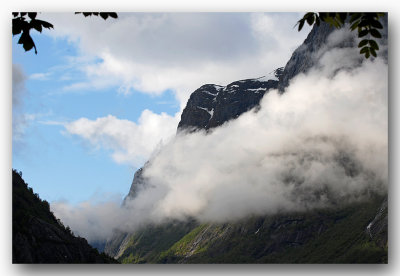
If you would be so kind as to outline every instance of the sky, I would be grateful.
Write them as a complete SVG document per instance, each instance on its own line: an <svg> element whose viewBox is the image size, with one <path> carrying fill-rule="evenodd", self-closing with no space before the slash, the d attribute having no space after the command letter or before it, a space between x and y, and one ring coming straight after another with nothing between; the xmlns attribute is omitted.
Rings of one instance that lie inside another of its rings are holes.
<svg viewBox="0 0 400 276"><path fill-rule="evenodd" d="M129 190L134 172L146 162L156 150L167 144L175 134L180 115L191 93L197 88L206 83L225 85L240 79L261 77L286 64L291 54L302 42L308 33L309 27L300 32L293 28L303 13L119 13L119 18L106 20L69 13L39 13L38 18L53 23L54 29L32 34L38 50L37 56L33 51L26 52L17 44L18 36L12 38L13 127L12 167L23 173L23 178L42 198L50 202L65 202L72 205L87 201L110 201L120 202Z"/></svg>

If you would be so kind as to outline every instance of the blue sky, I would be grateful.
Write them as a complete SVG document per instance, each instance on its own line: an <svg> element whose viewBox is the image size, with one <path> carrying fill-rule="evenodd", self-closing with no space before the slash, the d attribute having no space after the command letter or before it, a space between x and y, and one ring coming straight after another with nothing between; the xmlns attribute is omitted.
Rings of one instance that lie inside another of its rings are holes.
<svg viewBox="0 0 400 276"><path fill-rule="evenodd" d="M13 91L18 103L13 106L13 120L18 126L18 132L14 126L12 167L23 172L24 178L42 198L50 202L65 201L74 204L84 201L112 199L119 201L127 194L135 171L147 160L155 148L173 136L183 108L191 92L203 84L210 83L225 85L235 80L263 76L278 67L284 66L293 50L305 39L308 29L298 33L293 27L300 14L249 14L245 13L225 14L120 14L120 19L103 21L99 18L90 18L66 13L62 14L41 14L37 16L53 23L56 29L39 34L31 33L38 49L37 56L33 51L25 52L17 42L19 37L14 37L12 43L13 75L21 74L21 90Z"/></svg>
<svg viewBox="0 0 400 276"><path fill-rule="evenodd" d="M64 87L81 79L79 68L62 68L69 57L77 55L75 45L62 39L54 39L45 35L34 35L33 38L38 47L39 53L25 52L21 46L17 44L18 38L13 37L13 62L21 65L27 77L25 84L27 97L25 101L24 113L36 115L36 119L27 126L22 145L14 145L13 156L13 168L22 171L25 179L41 197L49 201L64 200L74 203L86 200L91 197L108 196L120 198L127 193L136 167L117 164L110 159L108 149L93 149L63 132L64 127L56 122L62 123L83 117L93 119L110 114L136 122L143 110L149 108L155 112L165 112L173 116L180 107L170 90L158 96L154 96L136 92L128 96L115 93L118 87L111 87L97 91L75 91L71 93L62 91ZM53 72L39 80L33 76L39 72ZM62 80L62 74L71 74L71 79Z"/></svg>

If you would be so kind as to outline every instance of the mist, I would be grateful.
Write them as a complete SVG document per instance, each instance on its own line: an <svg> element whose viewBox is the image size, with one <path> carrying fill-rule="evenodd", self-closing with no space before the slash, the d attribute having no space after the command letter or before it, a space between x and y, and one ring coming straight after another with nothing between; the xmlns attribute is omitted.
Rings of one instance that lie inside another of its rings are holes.
<svg viewBox="0 0 400 276"><path fill-rule="evenodd" d="M313 69L292 79L284 94L280 94L277 90L270 90L261 101L259 109L249 111L238 118L210 131L182 132L152 155L144 170L143 176L146 180L147 186L140 190L135 198L126 201L124 207L115 204L81 205L79 210L56 202L52 204L52 209L74 232L91 240L109 238L115 229L130 231L149 223L160 223L173 219L181 220L191 217L203 222L226 222L254 215L275 214L279 212L304 211L320 208L342 207L352 202L367 200L373 194L387 194L388 175L388 65L381 57L371 60L360 59L357 48L333 48L319 55L319 61Z"/></svg>

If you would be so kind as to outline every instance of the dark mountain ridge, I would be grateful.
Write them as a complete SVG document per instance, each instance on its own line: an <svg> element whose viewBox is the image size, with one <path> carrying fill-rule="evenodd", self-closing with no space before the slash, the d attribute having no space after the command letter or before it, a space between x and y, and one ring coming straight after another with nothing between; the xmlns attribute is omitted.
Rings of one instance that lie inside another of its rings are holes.
<svg viewBox="0 0 400 276"><path fill-rule="evenodd" d="M281 72L281 68L277 68L272 76L236 81L226 86L222 86L211 84L203 85L192 93L185 108L182 113L180 121L178 125L178 131L190 129L210 129L221 125L229 120L237 118L243 113L257 106L264 95L268 90L277 88Z"/></svg>
<svg viewBox="0 0 400 276"><path fill-rule="evenodd" d="M119 263L103 253L101 255L96 249L92 248L84 238L74 236L69 228L64 226L61 221L56 218L50 210L48 202L41 200L25 182L22 178L22 175L13 170L12 175L12 190L13 194L12 207L12 263Z"/></svg>

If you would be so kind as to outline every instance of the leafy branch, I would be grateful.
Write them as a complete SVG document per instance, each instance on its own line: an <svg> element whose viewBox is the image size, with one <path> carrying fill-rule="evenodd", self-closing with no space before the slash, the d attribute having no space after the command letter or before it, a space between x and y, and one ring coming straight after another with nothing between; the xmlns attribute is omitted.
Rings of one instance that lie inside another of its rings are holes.
<svg viewBox="0 0 400 276"><path fill-rule="evenodd" d="M364 38L358 43L358 48L361 48L360 53L368 59L371 55L375 57L377 56L376 51L379 51L379 46L375 39L383 38L379 30L383 29L383 25L379 22L379 18L385 15L385 13L351 13L335 12L331 13L319 12L321 13L308 12L299 20L295 26L298 26L298 32L302 29L305 23L311 26L315 23L318 27L322 21L327 23L336 28L340 28L343 27L347 19L350 24L351 32L357 29L359 38Z"/></svg>
<svg viewBox="0 0 400 276"><path fill-rule="evenodd" d="M48 29L54 28L52 24L48 22L42 20L36 19L37 14L36 12L30 13L32 12L13 12L12 14L14 18L12 20L12 32L13 36L16 35L21 34L17 44L21 44L26 51L30 51L33 47L37 55L37 49L35 44L30 34L30 30L33 29L41 33L44 27Z"/></svg>
<svg viewBox="0 0 400 276"><path fill-rule="evenodd" d="M12 32L13 36L21 34L17 44L22 44L25 51L29 51L34 48L35 54L37 54L37 49L35 44L29 32L33 29L41 33L44 27L50 30L55 27L51 23L41 20L37 19L37 12L13 12L12 27ZM99 16L105 20L109 17L114 18L118 18L117 13L113 12L77 12L74 14L78 14L82 13L85 17L90 16Z"/></svg>
<svg viewBox="0 0 400 276"><path fill-rule="evenodd" d="M111 17L115 19L119 17L118 16L117 13L113 12L75 12L75 14L80 14L82 13L85 17L92 16L99 16L103 18L105 20L109 17Z"/></svg>

